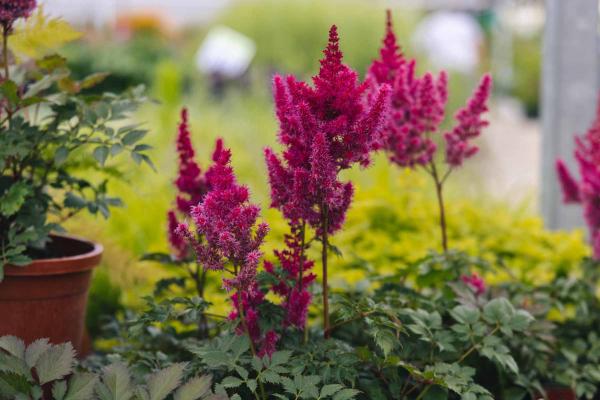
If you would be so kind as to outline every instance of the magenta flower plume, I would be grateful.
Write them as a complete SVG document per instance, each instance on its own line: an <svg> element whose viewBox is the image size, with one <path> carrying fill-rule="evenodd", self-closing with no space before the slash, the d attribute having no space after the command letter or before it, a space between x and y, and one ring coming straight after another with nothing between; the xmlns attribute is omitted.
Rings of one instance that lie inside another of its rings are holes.
<svg viewBox="0 0 600 400"><path fill-rule="evenodd" d="M351 184L338 182L338 172L355 164L368 165L371 151L379 134L388 99L388 87L378 89L370 108L365 107L364 96L366 85L359 82L357 73L342 63L342 54L340 50L337 29L334 25L330 30L329 41L322 60L319 74L313 78L314 88L290 76L285 79L277 75L274 80L274 93L276 112L279 122L279 141L285 147L281 158L271 149L265 149L265 157L268 169L271 189L272 206L281 210L286 218L292 222L306 221L315 228L320 229L321 215L320 207L326 205L336 217L329 225L329 234L341 227L352 196Z"/></svg>
<svg viewBox="0 0 600 400"><path fill-rule="evenodd" d="M276 278L276 283L271 288L274 294L278 295L282 300L282 307L284 311L284 319L283 323L284 327L290 326L294 326L302 330L305 326L308 313L308 308L312 301L312 295L308 289L309 285L313 283L316 277L311 271L314 264L312 260L307 260L304 256L302 240L302 229L298 226L292 226L291 233L285 236L286 249L281 251L275 251L275 254L278 259L280 268L276 268L271 262L265 262L265 270Z"/></svg>
<svg viewBox="0 0 600 400"><path fill-rule="evenodd" d="M175 184L179 192L176 200L177 206L180 212L187 214L192 206L197 205L202 199L208 190L205 180L201 173L201 169L195 160L195 152L192 144L188 121L188 114L187 109L183 108L181 112L181 121L178 129L177 144L177 148L179 164L178 176L175 182Z"/></svg>
<svg viewBox="0 0 600 400"><path fill-rule="evenodd" d="M584 217L590 233L590 240L593 250L594 259L600 260L600 98L599 96L595 119L585 135L576 137L575 159L579 166L580 180L578 181L573 177L562 160L557 160L556 167L557 173L563 194L563 202L568 203L581 203L583 207Z"/></svg>
<svg viewBox="0 0 600 400"><path fill-rule="evenodd" d="M579 184L571 174L568 169L566 164L560 159L556 161L556 169L563 195L563 203L577 203L581 201L581 197L579 189Z"/></svg>
<svg viewBox="0 0 600 400"><path fill-rule="evenodd" d="M485 281L476 273L469 275L465 275L461 276L461 280L478 296L486 292L486 288Z"/></svg>
<svg viewBox="0 0 600 400"><path fill-rule="evenodd" d="M479 136L482 129L488 125L488 122L481 117L488 110L487 103L491 93L492 81L490 74L485 74L481 80L476 90L466 106L457 112L455 117L457 121L457 125L449 132L444 135L446 142L446 162L452 167L461 166L465 159L468 159L478 152L478 147L469 142Z"/></svg>
<svg viewBox="0 0 600 400"><path fill-rule="evenodd" d="M10 30L15 21L20 18L25 18L29 17L36 6L36 0L0 0L0 23L4 28L6 30Z"/></svg>
<svg viewBox="0 0 600 400"><path fill-rule="evenodd" d="M367 77L370 92L378 90L383 85L391 85L391 107L379 143L379 147L387 151L392 162L404 167L413 167L427 164L431 161L436 150L436 146L430 135L436 132L444 117L444 110L447 99L447 78L443 71L436 79L429 72L420 78L415 75L415 60L407 61L402 54L393 31L390 12L388 11L385 36L379 59L374 60L368 71ZM369 92L368 97L371 103L376 96Z"/></svg>

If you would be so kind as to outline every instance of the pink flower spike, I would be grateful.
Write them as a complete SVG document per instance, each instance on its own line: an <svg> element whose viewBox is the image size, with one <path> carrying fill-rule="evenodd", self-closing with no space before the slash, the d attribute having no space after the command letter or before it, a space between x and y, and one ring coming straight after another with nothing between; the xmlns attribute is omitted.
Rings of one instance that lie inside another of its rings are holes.
<svg viewBox="0 0 600 400"><path fill-rule="evenodd" d="M486 287L485 282L477 273L473 273L470 275L465 275L461 276L461 279L466 285L470 287L477 296L481 295L486 292Z"/></svg>
<svg viewBox="0 0 600 400"><path fill-rule="evenodd" d="M477 151L477 147L469 141L479 136L483 128L489 123L481 117L488 110L487 103L491 93L492 81L490 74L485 74L481 80L476 90L468 102L466 106L458 111L455 117L457 124L452 130L444 135L446 142L446 163L453 167L461 166L465 159L472 157Z"/></svg>
<svg viewBox="0 0 600 400"><path fill-rule="evenodd" d="M556 161L556 169L563 195L563 202L567 204L570 203L577 203L581 201L581 198L579 189L579 185L570 173L566 165L561 159Z"/></svg>

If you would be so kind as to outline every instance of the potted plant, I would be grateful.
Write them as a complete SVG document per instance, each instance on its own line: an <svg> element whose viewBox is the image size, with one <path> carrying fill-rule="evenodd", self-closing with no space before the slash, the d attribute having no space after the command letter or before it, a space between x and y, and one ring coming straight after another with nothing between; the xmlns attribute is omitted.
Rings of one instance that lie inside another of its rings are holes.
<svg viewBox="0 0 600 400"><path fill-rule="evenodd" d="M91 94L87 91L104 78L106 74L94 74L80 81L72 79L65 59L57 55L46 56L38 60L20 59L12 55L8 47L16 19L28 17L36 6L35 0L0 2L0 24L3 40L2 72L0 82L0 316L0 334L18 335L28 341L41 337L48 337L55 343L69 341L80 351L87 294L92 269L101 261L102 245L65 235L60 224L83 210L108 217L110 207L120 205L120 200L107 194L107 179L121 175L117 167L104 168L107 159L128 152L135 162L152 164L145 152L150 147L139 142L147 132L138 126L125 124L129 115L144 99L141 87L119 94Z"/></svg>

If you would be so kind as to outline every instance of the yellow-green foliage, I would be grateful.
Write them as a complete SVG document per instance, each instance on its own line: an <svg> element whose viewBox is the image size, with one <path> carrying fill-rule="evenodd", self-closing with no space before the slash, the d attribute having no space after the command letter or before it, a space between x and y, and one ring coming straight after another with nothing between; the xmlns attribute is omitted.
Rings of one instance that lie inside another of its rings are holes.
<svg viewBox="0 0 600 400"><path fill-rule="evenodd" d="M432 183L422 171L399 170L384 163L379 159L372 176L376 183L367 188L358 188L353 208L349 215L345 231L335 238L335 242L346 256L336 262L337 269L344 271L344 277L363 278L365 269L387 274L424 256L430 249L441 250L441 244L438 219L438 210ZM457 193L462 184L459 176L457 180L449 180L447 186L446 207L450 247L483 257L495 267L488 277L491 282L518 279L537 284L545 283L552 279L557 271L574 272L582 257L590 253L581 230L552 232L544 229L541 218L537 216L525 205L517 206L481 195L471 197Z"/></svg>
<svg viewBox="0 0 600 400"><path fill-rule="evenodd" d="M56 50L61 46L69 42L79 38L81 34L65 21L58 18L51 18L44 14L43 8L41 5L31 17L17 24L14 32L9 38L9 46L11 50L17 54L34 58L38 58Z"/></svg>

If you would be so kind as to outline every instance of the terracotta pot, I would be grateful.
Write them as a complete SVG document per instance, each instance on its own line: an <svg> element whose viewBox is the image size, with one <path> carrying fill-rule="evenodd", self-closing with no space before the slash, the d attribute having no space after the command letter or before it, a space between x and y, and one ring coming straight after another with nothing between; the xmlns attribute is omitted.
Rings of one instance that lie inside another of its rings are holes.
<svg viewBox="0 0 600 400"><path fill-rule="evenodd" d="M78 354L82 354L82 343L88 292L93 268L99 264L103 250L101 245L69 236L53 235L49 248L53 254L61 254L59 258L38 259L26 267L5 266L5 278L0 284L0 335L15 335L29 343L39 338L49 338L52 343L62 343L70 340Z"/></svg>
<svg viewBox="0 0 600 400"><path fill-rule="evenodd" d="M571 388L559 387L547 387L543 389L545 389L547 396L547 400L577 400L576 394ZM540 398L544 398L541 395Z"/></svg>

